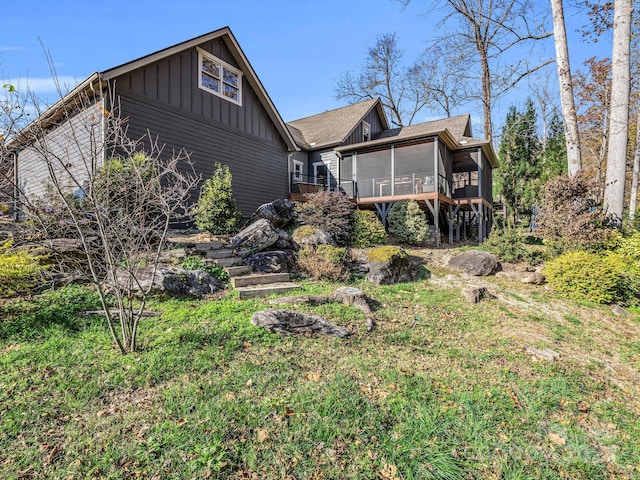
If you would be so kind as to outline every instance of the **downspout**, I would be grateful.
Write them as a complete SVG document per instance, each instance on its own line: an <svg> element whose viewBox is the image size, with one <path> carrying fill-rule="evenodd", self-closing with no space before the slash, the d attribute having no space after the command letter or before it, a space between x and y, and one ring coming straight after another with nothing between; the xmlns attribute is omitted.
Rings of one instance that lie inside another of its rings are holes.
<svg viewBox="0 0 640 480"><path fill-rule="evenodd" d="M294 152L289 152L287 158L287 163L288 191L288 195L289 197L292 191L292 170L291 168L293 157Z"/></svg>
<svg viewBox="0 0 640 480"><path fill-rule="evenodd" d="M336 183L337 183L336 187L336 191L339 193L342 185L342 180L341 176L342 174L341 169L341 165L342 157L341 152L338 152L334 150L337 160L337 176Z"/></svg>

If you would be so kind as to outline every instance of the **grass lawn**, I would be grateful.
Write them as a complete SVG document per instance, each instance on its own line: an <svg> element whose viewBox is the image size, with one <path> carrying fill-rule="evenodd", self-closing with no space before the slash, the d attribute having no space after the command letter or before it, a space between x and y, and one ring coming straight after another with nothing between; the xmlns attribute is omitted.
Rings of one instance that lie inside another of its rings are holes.
<svg viewBox="0 0 640 480"><path fill-rule="evenodd" d="M250 325L251 314L268 306L264 300L239 301L233 292L216 301L158 301L149 306L163 315L144 320L140 331L140 353L123 357L116 351L100 318L85 318L77 312L98 307L92 295L79 288L64 289L23 302L0 305L0 479L58 478L163 479L218 478L263 479L640 479L640 316L612 317L608 308L561 301L541 287L526 287L495 281L489 289L499 297L473 306L464 300L457 287L447 286L446 272L437 272L432 279L386 287L355 283L381 304L376 312L379 328L369 334L361 311L345 305L297 306L297 310L315 312L355 333L347 339L281 337ZM302 293L329 294L337 285L305 282ZM561 355L557 361L542 360L526 350L550 348Z"/></svg>

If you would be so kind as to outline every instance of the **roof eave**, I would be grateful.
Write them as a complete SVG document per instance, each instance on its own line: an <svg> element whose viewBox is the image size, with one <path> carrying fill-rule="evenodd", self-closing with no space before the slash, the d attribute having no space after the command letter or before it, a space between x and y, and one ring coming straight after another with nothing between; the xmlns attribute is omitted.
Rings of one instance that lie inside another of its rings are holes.
<svg viewBox="0 0 640 480"><path fill-rule="evenodd" d="M209 33L167 48L105 71L101 74L106 81L125 74L131 71L189 49L216 38L225 37L232 45L232 53L240 65L241 69L249 73L245 77L260 99L269 108L266 108L268 114L290 151L296 151L300 150L271 99L229 27L227 26Z"/></svg>
<svg viewBox="0 0 640 480"><path fill-rule="evenodd" d="M334 149L335 151L340 152L355 150L361 148L365 148L379 146L396 143L428 138L437 137L443 140L447 146L453 150L461 148L459 145L451 134L447 129L430 132L425 132L404 136L387 137L375 140L342 146Z"/></svg>

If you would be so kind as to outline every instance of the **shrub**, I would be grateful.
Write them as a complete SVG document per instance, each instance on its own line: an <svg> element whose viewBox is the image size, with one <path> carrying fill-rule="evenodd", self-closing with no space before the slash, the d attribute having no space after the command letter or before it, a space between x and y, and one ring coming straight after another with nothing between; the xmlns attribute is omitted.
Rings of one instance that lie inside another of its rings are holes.
<svg viewBox="0 0 640 480"><path fill-rule="evenodd" d="M190 255L185 257L181 265L182 268L186 270L203 270L222 282L228 281L229 275L225 269L216 264L205 262L202 257L194 255Z"/></svg>
<svg viewBox="0 0 640 480"><path fill-rule="evenodd" d="M346 281L350 275L347 265L349 258L347 250L342 247L336 247L329 245L320 245L316 248L306 248L298 252L298 267L301 272L313 279L319 280L342 281Z"/></svg>
<svg viewBox="0 0 640 480"><path fill-rule="evenodd" d="M403 243L420 246L426 244L430 238L429 229L429 225L425 214L415 200L403 201L394 203L388 214L387 218L389 227L389 232L397 237Z"/></svg>
<svg viewBox="0 0 640 480"><path fill-rule="evenodd" d="M12 241L9 240L0 245L0 297L9 297L28 290L36 285L39 277L42 273L44 269L40 264L40 260L44 257L34 254L33 250L16 250L12 249Z"/></svg>
<svg viewBox="0 0 640 480"><path fill-rule="evenodd" d="M236 233L240 219L240 215L232 191L232 177L228 167L219 163L215 163L215 169L212 176L205 181L202 186L199 199L194 211L196 218L196 225L198 229L207 231L213 234L227 234Z"/></svg>
<svg viewBox="0 0 640 480"><path fill-rule="evenodd" d="M549 285L556 291L568 297L576 299L585 299L593 302L607 304L618 302L625 304L634 302L639 290L638 274L630 271L623 255L615 252L608 252L600 254L580 250L566 253L547 263L544 270Z"/></svg>
<svg viewBox="0 0 640 480"><path fill-rule="evenodd" d="M353 230L350 243L352 247L361 248L366 248L385 244L387 240L387 234L383 225L379 220L374 212L367 210L355 210L353 216Z"/></svg>
<svg viewBox="0 0 640 480"><path fill-rule="evenodd" d="M534 265L538 264L542 261L540 252L536 252L526 248L526 241L521 231L507 223L503 228L493 228L487 240L481 245L481 249L494 254L502 261L511 263L522 262L528 262Z"/></svg>
<svg viewBox="0 0 640 480"><path fill-rule="evenodd" d="M594 180L585 177L580 173L572 177L563 175L550 180L543 186L538 212L536 219L537 231L542 234L551 253L559 254L572 250L586 249L591 246L606 240L611 231L603 227L604 217L601 206L596 203L594 199L598 198L599 187Z"/></svg>
<svg viewBox="0 0 640 480"><path fill-rule="evenodd" d="M353 218L354 206L349 200L347 196L340 192L333 192L323 191L317 193L306 195L307 201L298 204L296 209L299 223L303 225L308 225L317 227L327 232L331 236L338 246L346 246L350 239L353 228Z"/></svg>

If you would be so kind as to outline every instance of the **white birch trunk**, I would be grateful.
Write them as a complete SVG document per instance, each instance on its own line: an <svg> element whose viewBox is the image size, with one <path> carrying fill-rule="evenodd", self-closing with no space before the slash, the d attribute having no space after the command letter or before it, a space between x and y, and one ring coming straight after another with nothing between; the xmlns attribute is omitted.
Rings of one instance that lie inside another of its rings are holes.
<svg viewBox="0 0 640 480"><path fill-rule="evenodd" d="M629 118L630 84L630 44L632 5L632 0L614 0L614 24L612 62L611 104L610 109L607 165L604 196L604 203L605 213L611 225L617 228L621 228L624 205L624 190L625 184Z"/></svg>
<svg viewBox="0 0 640 480"><path fill-rule="evenodd" d="M554 40L556 51L556 58L559 81L562 111L565 127L568 167L568 172L569 176L575 176L582 167L581 162L581 151L572 83L564 15L562 0L551 0L554 29Z"/></svg>

